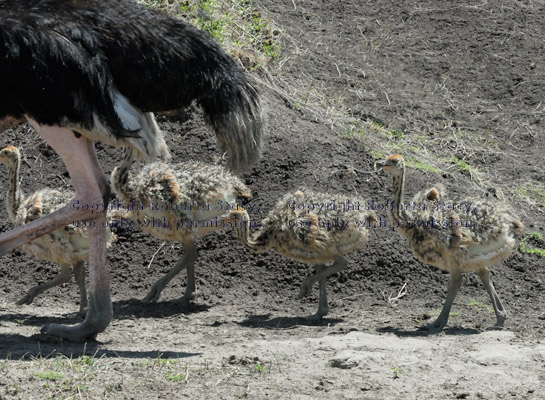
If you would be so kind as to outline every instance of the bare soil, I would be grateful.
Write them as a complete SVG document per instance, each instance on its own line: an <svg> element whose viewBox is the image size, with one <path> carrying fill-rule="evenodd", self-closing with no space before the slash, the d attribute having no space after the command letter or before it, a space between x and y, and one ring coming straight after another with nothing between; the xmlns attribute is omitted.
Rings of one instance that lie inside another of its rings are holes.
<svg viewBox="0 0 545 400"><path fill-rule="evenodd" d="M444 301L448 276L415 260L398 234L387 228L375 229L368 247L350 256L348 269L328 279L330 314L319 323L303 318L316 311L318 290L304 300L295 300L300 284L312 269L271 252L257 256L242 247L228 230L201 238L196 269L199 296L189 306L176 303L186 287L183 273L168 286L157 304L142 303L148 289L182 256L180 245L162 242L135 229L117 229L119 240L109 253L115 321L96 340L81 345L43 338L38 332L46 322L77 323L77 287L73 282L40 295L31 305L17 306L16 302L32 286L57 274L59 266L35 261L18 249L3 257L0 279L0 399L77 398L162 399L250 398L449 399L545 399L545 258L517 251L493 269L493 281L509 315L504 331L486 331L496 321L487 295L476 275L465 276L446 330L431 334L416 329L436 317ZM313 82L308 93L319 91L359 118L375 120L392 129L431 136L447 129L473 135L490 135L498 146L494 153L474 154L472 160L490 178L478 187L467 173L454 170L444 176L408 169L408 195L441 180L451 192L494 196L494 188L510 187L529 177L545 185L542 157L545 150L543 32L545 8L542 2L506 0L493 3L477 1L343 1L259 0L255 4L283 33L282 68L260 84L268 120L263 159L241 177L254 193L252 218L260 220L283 193L304 186L320 191L341 192L357 200L381 202L390 197L390 183L386 176L372 172L374 159L365 149L365 138L347 136L289 98L290 88ZM59 159L27 126L3 133L1 145L17 144L23 152L22 187L28 193L44 186L70 188L69 177ZM213 135L197 111L175 118L158 118L175 158L214 161L218 156ZM510 198L529 232L545 233L544 203L529 204ZM108 174L119 161L120 151L97 144L102 166ZM12 228L2 209L3 231ZM543 240L531 240L531 247L545 248ZM393 301L405 284L406 295ZM0 184L7 189L5 173Z"/></svg>

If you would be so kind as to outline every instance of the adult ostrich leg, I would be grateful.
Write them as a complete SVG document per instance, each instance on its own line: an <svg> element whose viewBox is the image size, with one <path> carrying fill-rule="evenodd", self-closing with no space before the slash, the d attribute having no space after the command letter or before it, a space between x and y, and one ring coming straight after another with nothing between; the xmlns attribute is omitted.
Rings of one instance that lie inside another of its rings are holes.
<svg viewBox="0 0 545 400"><path fill-rule="evenodd" d="M89 229L89 240L90 244L89 255L89 310L84 321L78 325L68 326L49 324L42 328L41 332L75 341L81 341L94 337L108 326L112 318L112 310L109 275L106 259L106 213L102 211L107 207L110 190L107 178L102 171L98 162L92 141L83 136L76 135L67 128L42 126L31 120L31 125L39 134L59 155L65 164L70 175L75 191L75 197L68 205L49 215L47 220L41 219L32 222L0 235L0 255L5 253L42 235L69 224L73 221L84 221L95 220L96 228ZM79 205L96 205L97 211L83 210Z"/></svg>

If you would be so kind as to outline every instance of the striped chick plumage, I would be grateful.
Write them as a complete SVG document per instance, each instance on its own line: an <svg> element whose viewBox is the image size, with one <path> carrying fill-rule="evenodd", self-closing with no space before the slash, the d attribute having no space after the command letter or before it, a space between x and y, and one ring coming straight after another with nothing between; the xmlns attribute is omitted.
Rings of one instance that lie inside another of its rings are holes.
<svg viewBox="0 0 545 400"><path fill-rule="evenodd" d="M302 285L299 298L307 296L310 292L314 283L320 280L320 296L318 312L309 318L321 318L328 313L326 278L346 267L344 256L364 247L368 242L370 235L370 229L376 221L375 213L363 209L364 202L358 202L339 194L318 193L307 189L302 189L287 194L277 202L275 206L261 223L259 229L250 236L249 229L249 218L243 209L233 211L237 216L236 228L240 241L253 251L258 253L273 249L282 255L299 262L316 265L317 273L306 278ZM326 268L323 264L334 262L331 266Z"/></svg>
<svg viewBox="0 0 545 400"><path fill-rule="evenodd" d="M85 277L84 262L88 259L89 251L89 243L87 231L87 224L78 222L56 230L37 238L22 246L23 251L39 260L59 263L61 270L58 275L51 280L31 288L23 298L19 300L18 304L30 304L37 295L52 287L69 281L71 277L70 266L74 268L73 272L79 287L80 295L80 315L84 317L88 303L85 285ZM42 189L24 198L19 188L20 151L14 146L8 146L0 150L0 161L8 167L9 173L10 186L6 200L6 207L11 220L16 226L21 226L51 213L65 206L73 197L73 193L67 191L63 192L51 189ZM108 246L115 242L115 235L107 230Z"/></svg>
<svg viewBox="0 0 545 400"><path fill-rule="evenodd" d="M429 189L418 193L415 197L420 200L420 207L413 206L405 207L403 197L405 174L405 165L403 157L396 154L377 162L376 166L392 177L393 206L389 213L394 227L407 241L408 246L418 260L449 272L451 276L449 281L447 299L441 313L435 322L422 328L429 329L441 329L446 325L452 304L461 284L461 273L475 271L483 283L492 301L497 319L496 325L492 328L502 328L506 317L506 312L490 280L489 267L508 258L515 246L514 232L522 232L523 226L507 205L476 198L450 199L442 187L428 199Z"/></svg>
<svg viewBox="0 0 545 400"><path fill-rule="evenodd" d="M230 213L231 209L238 207L243 199L249 199L251 195L249 189L235 176L220 166L194 161L175 163L157 162L145 165L140 171L129 178L129 168L132 163L130 150L126 149L127 154L123 162L112 173L111 182L113 190L121 201L127 203L129 211L124 217L132 220L144 231L158 238L181 243L184 248L184 255L171 270L154 284L144 301L157 301L166 285L183 269L187 269L187 283L186 292L180 300L184 303L195 297L194 263L197 257L195 241L201 236L233 225L233 218Z"/></svg>

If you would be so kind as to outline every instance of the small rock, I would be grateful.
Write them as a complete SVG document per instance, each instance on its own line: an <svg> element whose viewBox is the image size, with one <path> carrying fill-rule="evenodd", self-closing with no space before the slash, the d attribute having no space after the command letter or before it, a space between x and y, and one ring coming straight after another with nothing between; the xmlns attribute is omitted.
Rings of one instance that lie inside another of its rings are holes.
<svg viewBox="0 0 545 400"><path fill-rule="evenodd" d="M350 369L358 366L358 362L356 360L352 359L344 359L346 358L341 359L337 358L338 359L333 359L329 361L329 366L333 367L334 368L346 369Z"/></svg>

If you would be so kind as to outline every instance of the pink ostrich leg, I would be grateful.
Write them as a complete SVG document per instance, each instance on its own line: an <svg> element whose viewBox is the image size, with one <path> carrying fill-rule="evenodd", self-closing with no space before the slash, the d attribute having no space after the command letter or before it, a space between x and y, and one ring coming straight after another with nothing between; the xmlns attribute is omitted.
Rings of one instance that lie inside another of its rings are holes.
<svg viewBox="0 0 545 400"><path fill-rule="evenodd" d="M84 341L95 336L106 329L112 318L112 310L110 290L109 273L106 263L106 215L104 211L107 207L109 188L107 180L98 163L92 141L68 129L52 126L42 126L32 120L28 121L38 133L59 155L65 163L75 189L75 197L69 204L49 215L0 235L0 255L35 238L76 221L96 220L96 228L89 228L89 310L84 321L80 324L72 326L49 324L43 327L42 332L74 341Z"/></svg>

